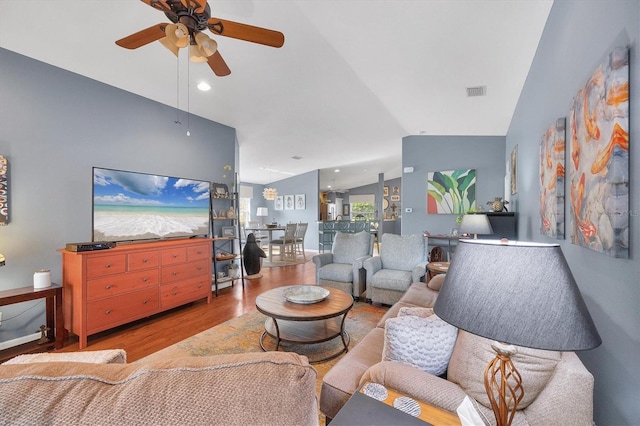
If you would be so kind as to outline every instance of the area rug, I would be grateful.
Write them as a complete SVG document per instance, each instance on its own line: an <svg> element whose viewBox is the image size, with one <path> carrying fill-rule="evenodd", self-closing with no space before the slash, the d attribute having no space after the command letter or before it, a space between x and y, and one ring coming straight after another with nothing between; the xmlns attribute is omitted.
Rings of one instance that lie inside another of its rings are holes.
<svg viewBox="0 0 640 426"><path fill-rule="evenodd" d="M267 317L256 310L227 321L141 359L135 362L141 362L185 356L209 356L219 354L227 354L251 352L261 352L259 339L264 329L264 323ZM349 349L353 348L369 331L373 329L388 308L380 306L375 306L362 302L355 302L353 307L347 315L345 327L350 337ZM342 345L341 338L335 338L328 342L310 345L304 345L284 344L284 350L295 352L306 355L311 360L321 358L327 354L337 352ZM319 398L321 383L325 373L345 354L328 361L312 364L318 373L316 391ZM274 341L265 339L265 345L267 346Z"/></svg>
<svg viewBox="0 0 640 426"><path fill-rule="evenodd" d="M268 258L263 259L262 266L264 268L276 267L303 264L311 261L311 256L307 253L307 259L300 257L294 260L293 259L283 260L278 255L274 255L271 262L268 261Z"/></svg>

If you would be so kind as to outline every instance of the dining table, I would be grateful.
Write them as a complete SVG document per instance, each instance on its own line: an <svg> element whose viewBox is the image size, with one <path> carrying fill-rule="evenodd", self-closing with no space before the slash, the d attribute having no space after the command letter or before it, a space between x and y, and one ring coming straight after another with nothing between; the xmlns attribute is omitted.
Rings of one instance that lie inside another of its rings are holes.
<svg viewBox="0 0 640 426"><path fill-rule="evenodd" d="M267 243L270 243L273 239L273 231L285 231L286 227L279 225L278 226L272 227L261 226L255 227L245 227L245 231L247 234L251 232L259 232L261 233L265 231L268 233L268 239ZM271 259L271 247L269 244L269 259Z"/></svg>

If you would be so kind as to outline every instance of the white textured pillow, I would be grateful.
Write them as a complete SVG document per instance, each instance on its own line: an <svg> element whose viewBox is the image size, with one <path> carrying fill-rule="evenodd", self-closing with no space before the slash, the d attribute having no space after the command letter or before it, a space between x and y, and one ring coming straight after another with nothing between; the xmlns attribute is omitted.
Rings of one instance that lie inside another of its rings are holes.
<svg viewBox="0 0 640 426"><path fill-rule="evenodd" d="M383 353L383 361L399 361L409 363L426 372L436 375L441 375L446 371L457 336L457 328L447 323L434 314L426 317L405 314L394 318L388 319L385 324L385 329Z"/></svg>

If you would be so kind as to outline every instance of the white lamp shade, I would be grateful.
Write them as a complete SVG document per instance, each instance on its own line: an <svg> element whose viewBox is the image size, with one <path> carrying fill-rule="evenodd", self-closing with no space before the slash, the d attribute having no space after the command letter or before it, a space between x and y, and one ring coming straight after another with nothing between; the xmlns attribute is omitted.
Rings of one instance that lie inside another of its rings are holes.
<svg viewBox="0 0 640 426"><path fill-rule="evenodd" d="M459 229L459 233L466 234L492 234L493 230L486 214L465 214L462 219Z"/></svg>
<svg viewBox="0 0 640 426"><path fill-rule="evenodd" d="M265 217L268 216L268 208L264 207L258 207L257 210L257 216L261 217Z"/></svg>

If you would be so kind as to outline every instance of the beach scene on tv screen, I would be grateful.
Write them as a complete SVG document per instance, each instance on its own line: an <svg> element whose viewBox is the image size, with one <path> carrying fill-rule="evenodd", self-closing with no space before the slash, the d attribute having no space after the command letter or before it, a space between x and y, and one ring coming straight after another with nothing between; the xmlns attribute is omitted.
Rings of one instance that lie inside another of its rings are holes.
<svg viewBox="0 0 640 426"><path fill-rule="evenodd" d="M93 168L93 241L122 241L207 235L209 230L209 182L116 170Z"/></svg>

